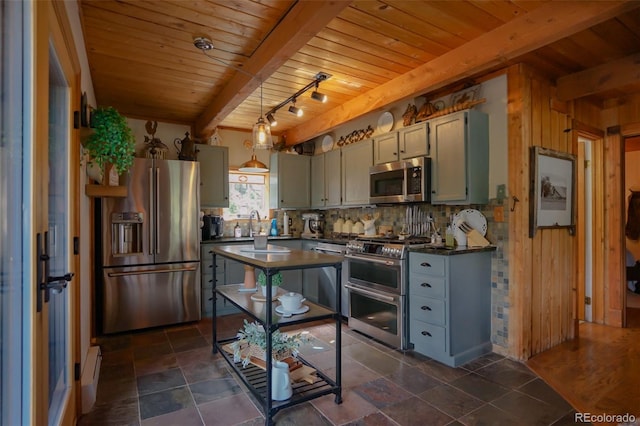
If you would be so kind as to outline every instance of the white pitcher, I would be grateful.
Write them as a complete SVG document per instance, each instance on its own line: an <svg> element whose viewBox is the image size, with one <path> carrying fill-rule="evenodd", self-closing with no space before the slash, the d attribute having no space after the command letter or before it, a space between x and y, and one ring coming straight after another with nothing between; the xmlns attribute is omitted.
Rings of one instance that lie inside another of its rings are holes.
<svg viewBox="0 0 640 426"><path fill-rule="evenodd" d="M274 360L272 364L272 400L281 401L289 399L292 395L292 389L289 372L289 366L286 362L276 361Z"/></svg>

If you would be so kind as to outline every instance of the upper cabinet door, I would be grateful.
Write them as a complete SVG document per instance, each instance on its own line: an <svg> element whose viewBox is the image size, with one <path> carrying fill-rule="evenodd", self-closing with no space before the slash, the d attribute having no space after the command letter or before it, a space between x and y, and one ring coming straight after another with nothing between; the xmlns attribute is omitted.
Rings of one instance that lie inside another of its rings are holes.
<svg viewBox="0 0 640 426"><path fill-rule="evenodd" d="M429 148L427 131L428 127L427 122L422 122L399 130L399 159L405 159L420 156L425 156L429 155Z"/></svg>
<svg viewBox="0 0 640 426"><path fill-rule="evenodd" d="M433 204L486 204L488 200L488 170L489 154L488 131L488 115L474 110L467 110L440 117L429 121L432 168L432 193L431 200Z"/></svg>
<svg viewBox="0 0 640 426"><path fill-rule="evenodd" d="M341 184L342 180L341 165L341 151L339 149L326 152L324 155L325 159L324 164L324 172L325 207L333 207L340 206L342 202L342 188Z"/></svg>
<svg viewBox="0 0 640 426"><path fill-rule="evenodd" d="M271 154L270 167L270 208L309 208L311 203L310 193L311 189L310 181L311 177L311 157L306 155L294 155L281 152Z"/></svg>
<svg viewBox="0 0 640 426"><path fill-rule="evenodd" d="M398 132L390 132L392 133L383 134L374 138L374 164L381 164L383 163L397 161L399 157L398 152Z"/></svg>
<svg viewBox="0 0 640 426"><path fill-rule="evenodd" d="M229 207L229 179L228 148L226 147L205 145L198 145L198 161L200 164L200 207L204 208L225 207Z"/></svg>
<svg viewBox="0 0 640 426"><path fill-rule="evenodd" d="M343 200L342 205L362 205L369 204L369 170L373 163L373 144L371 139L367 139L342 148L342 187Z"/></svg>
<svg viewBox="0 0 640 426"><path fill-rule="evenodd" d="M318 155L311 156L311 181L310 185L311 189L311 208L317 208L324 207L326 202L325 187L325 154Z"/></svg>

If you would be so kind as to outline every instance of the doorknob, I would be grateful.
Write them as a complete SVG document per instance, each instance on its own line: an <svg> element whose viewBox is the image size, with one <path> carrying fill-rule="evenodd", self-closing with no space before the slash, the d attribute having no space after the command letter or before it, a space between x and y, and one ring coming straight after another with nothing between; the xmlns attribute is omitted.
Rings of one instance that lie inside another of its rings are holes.
<svg viewBox="0 0 640 426"><path fill-rule="evenodd" d="M57 294L61 293L64 288L66 288L68 282L72 280L74 273L67 273L62 276L50 276L50 257L48 254L49 241L48 232L44 232L44 241L41 241L40 234L37 234L37 254L39 264L37 270L38 279L37 280L37 311L40 312L42 307L42 299L40 291L44 291L44 302L48 303L50 299L50 292L53 291Z"/></svg>
<svg viewBox="0 0 640 426"><path fill-rule="evenodd" d="M62 276L58 276L48 277L46 283L41 283L41 289L45 291L45 302L48 302L49 298L49 291L53 291L54 293L59 294L67 285L67 283L71 281L75 273L68 273Z"/></svg>

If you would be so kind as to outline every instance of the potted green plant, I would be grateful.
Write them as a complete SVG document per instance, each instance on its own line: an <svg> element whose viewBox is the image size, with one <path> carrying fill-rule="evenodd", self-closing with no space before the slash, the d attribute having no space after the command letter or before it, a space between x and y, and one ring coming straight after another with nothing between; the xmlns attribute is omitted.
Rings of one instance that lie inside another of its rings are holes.
<svg viewBox="0 0 640 426"><path fill-rule="evenodd" d="M263 327L255 322L249 323L245 318L243 327L237 334L238 339L231 346L234 356L234 362L241 362L244 368L251 362L251 356L266 361L266 333ZM285 359L291 356L296 357L301 345L309 341L308 337L301 333L290 335L277 330L272 333L272 360L279 361Z"/></svg>
<svg viewBox="0 0 640 426"><path fill-rule="evenodd" d="M103 172L103 176L108 176L108 170L104 170L106 165L113 165L118 175L128 171L132 165L135 152L135 146L134 139L131 128L128 125L125 117L120 114L114 107L100 107L93 111L91 122L94 131L87 137L83 144L84 148L90 157L89 161L99 167Z"/></svg>
<svg viewBox="0 0 640 426"><path fill-rule="evenodd" d="M278 288L282 283L282 275L279 271L273 275L271 280L272 290L272 297L276 297ZM264 297L266 297L266 289L267 279L265 273L262 271L260 271L257 282L261 286L261 290Z"/></svg>

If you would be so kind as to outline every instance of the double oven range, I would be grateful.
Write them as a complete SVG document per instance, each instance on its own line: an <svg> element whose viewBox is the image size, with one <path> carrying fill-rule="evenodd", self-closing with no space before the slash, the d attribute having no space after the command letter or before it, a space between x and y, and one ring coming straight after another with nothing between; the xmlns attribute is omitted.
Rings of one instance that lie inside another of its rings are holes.
<svg viewBox="0 0 640 426"><path fill-rule="evenodd" d="M408 247L418 248L427 244L427 240L422 238L414 238L402 241L388 238L365 238L354 239L347 243L345 256L347 281L343 284L349 291L349 312L348 321L349 327L399 349L408 349L409 340L408 319Z"/></svg>

